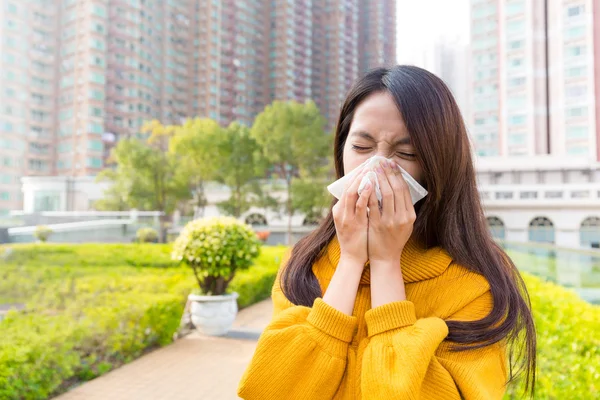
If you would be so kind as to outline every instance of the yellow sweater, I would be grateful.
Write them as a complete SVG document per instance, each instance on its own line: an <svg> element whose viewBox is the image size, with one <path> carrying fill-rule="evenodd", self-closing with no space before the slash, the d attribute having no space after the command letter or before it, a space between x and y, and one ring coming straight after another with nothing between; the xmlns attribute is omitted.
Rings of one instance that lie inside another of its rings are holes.
<svg viewBox="0 0 600 400"><path fill-rule="evenodd" d="M405 399L502 399L507 376L505 346L502 342L476 350L451 352L446 338L448 330L445 320L477 320L487 315L493 305L488 283L484 277L454 263L448 254L440 248L425 250L411 240L403 251L401 263L406 290L407 300L387 304L371 309L369 270L368 266L362 275L352 316L346 315L317 298L312 308L294 305L286 299L281 290L278 277L272 291L274 318L260 338L254 356L239 385L238 394L243 399L277 400L360 399L368 400ZM324 294L338 263L340 255L339 243L334 238L323 257L312 267Z"/></svg>

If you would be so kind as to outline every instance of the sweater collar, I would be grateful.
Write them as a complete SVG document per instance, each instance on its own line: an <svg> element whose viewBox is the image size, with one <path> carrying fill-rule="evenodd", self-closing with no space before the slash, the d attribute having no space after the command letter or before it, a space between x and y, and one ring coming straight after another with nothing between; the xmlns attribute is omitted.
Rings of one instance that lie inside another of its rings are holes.
<svg viewBox="0 0 600 400"><path fill-rule="evenodd" d="M411 237L403 249L401 260L401 266L403 278L406 283L416 282L434 278L440 275L445 271L452 261L450 255L440 247L435 247L427 249ZM325 271L321 271L326 279L330 280L339 262L340 256L340 246L336 235L327 248L324 262ZM370 267L368 262L364 269L361 277L360 284L370 284Z"/></svg>

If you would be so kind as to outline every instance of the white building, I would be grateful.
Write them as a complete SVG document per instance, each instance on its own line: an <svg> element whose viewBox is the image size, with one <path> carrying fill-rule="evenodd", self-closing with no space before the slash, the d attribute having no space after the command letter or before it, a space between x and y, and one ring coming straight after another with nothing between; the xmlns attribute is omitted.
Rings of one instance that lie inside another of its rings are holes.
<svg viewBox="0 0 600 400"><path fill-rule="evenodd" d="M495 158L483 157L477 160L478 182L488 221L495 236L508 241L519 242L529 241L551 243L559 246L572 248L585 247L600 247L600 163L593 163L580 158L562 158L540 156L524 158Z"/></svg>

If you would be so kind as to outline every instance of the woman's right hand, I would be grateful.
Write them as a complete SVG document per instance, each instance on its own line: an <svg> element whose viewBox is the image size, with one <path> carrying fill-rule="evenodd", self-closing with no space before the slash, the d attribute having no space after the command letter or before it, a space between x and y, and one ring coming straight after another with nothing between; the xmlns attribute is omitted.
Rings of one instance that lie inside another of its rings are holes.
<svg viewBox="0 0 600 400"><path fill-rule="evenodd" d="M349 260L364 266L368 260L368 249L367 244L368 224L367 207L370 196L373 190L373 183L370 183L365 186L359 197L358 192L358 188L363 177L367 171L358 174L354 180L347 186L340 200L332 209L337 235L341 250L341 259Z"/></svg>

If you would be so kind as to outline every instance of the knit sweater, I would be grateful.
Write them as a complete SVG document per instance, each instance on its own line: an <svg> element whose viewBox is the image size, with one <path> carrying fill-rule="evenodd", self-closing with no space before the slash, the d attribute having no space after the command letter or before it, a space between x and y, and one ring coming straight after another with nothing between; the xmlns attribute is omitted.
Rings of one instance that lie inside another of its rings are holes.
<svg viewBox="0 0 600 400"><path fill-rule="evenodd" d="M488 281L482 276L454 263L448 253L439 248L424 249L411 239L402 252L401 265L407 299L371 308L369 265L362 273L352 317L337 310L318 297L312 307L293 305L283 294L280 285L281 268L272 291L274 310L273 319L260 337L254 356L239 384L238 396L248 400L301 399L311 400L328 399L384 400L389 399L501 399L505 390L504 385L507 379L506 348L504 341L478 349L457 352L449 350L452 343L444 340L449 332L445 320L478 320L488 314L493 306ZM312 268L325 294L340 258L340 244L335 238Z"/></svg>

